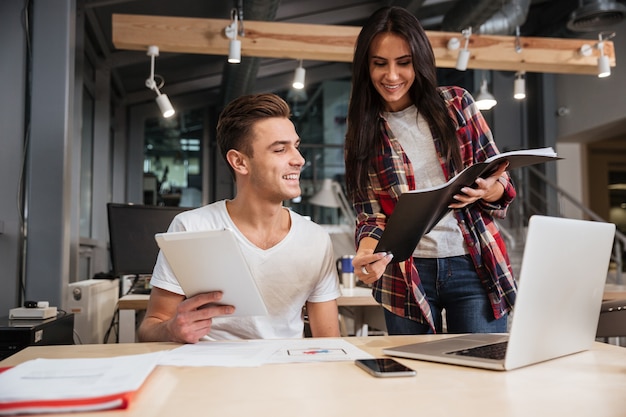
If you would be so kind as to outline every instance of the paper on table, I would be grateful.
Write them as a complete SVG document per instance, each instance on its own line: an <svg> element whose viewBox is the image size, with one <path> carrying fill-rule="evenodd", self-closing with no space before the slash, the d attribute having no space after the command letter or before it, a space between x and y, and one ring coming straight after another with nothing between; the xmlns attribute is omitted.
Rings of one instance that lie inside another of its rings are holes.
<svg viewBox="0 0 626 417"><path fill-rule="evenodd" d="M162 352L147 354L101 358L49 359L36 359L22 363L0 374L0 415L20 413L44 413L97 410L116 408L126 408L133 394L138 390L157 364Z"/></svg>
<svg viewBox="0 0 626 417"><path fill-rule="evenodd" d="M281 345L269 359L266 363L318 362L339 361L352 361L358 359L364 359L373 358L373 356L350 343L342 339L330 338L317 338L315 339L306 338L302 339L286 340L279 341Z"/></svg>
<svg viewBox="0 0 626 417"><path fill-rule="evenodd" d="M160 365L181 366L219 366L236 367L259 366L270 363L318 362L325 361L350 361L361 358L371 358L372 356L346 341L341 339L330 338L316 339L304 338L306 339L292 339L233 341L224 342L220 341L208 341L185 345L165 353L159 362Z"/></svg>
<svg viewBox="0 0 626 417"><path fill-rule="evenodd" d="M274 353L275 347L271 345L263 345L262 341L253 341L243 340L241 341L202 341L195 344L187 344L167 352L166 352L159 362L160 365L178 366L215 366L238 367L249 367L260 366Z"/></svg>

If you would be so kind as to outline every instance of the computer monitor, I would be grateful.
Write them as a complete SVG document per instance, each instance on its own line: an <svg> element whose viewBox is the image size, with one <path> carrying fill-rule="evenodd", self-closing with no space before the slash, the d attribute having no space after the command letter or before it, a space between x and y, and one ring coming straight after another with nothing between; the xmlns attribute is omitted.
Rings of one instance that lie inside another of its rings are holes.
<svg viewBox="0 0 626 417"><path fill-rule="evenodd" d="M115 276L132 275L146 275L152 273L159 250L154 237L156 233L166 232L170 223L177 214L189 209L185 207L172 207L129 204L107 203L109 229L111 262Z"/></svg>

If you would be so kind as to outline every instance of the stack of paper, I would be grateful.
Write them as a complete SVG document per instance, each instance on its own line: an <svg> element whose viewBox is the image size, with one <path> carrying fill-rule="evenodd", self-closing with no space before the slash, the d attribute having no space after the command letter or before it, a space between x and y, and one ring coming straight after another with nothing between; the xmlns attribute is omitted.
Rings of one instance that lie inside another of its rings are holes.
<svg viewBox="0 0 626 417"><path fill-rule="evenodd" d="M123 408L127 408L132 398L155 367L162 353L155 353L107 358L75 359L36 359L22 363L0 374L0 415L32 413L52 413L86 411Z"/></svg>

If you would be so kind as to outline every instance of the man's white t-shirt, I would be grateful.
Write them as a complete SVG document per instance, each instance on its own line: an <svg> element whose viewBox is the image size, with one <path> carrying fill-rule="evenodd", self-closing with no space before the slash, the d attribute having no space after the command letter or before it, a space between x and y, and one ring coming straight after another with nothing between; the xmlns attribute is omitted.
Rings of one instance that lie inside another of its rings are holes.
<svg viewBox="0 0 626 417"><path fill-rule="evenodd" d="M266 250L260 248L251 243L237 228L228 214L225 201L223 200L199 208L183 212L176 216L169 227L168 232L209 230L229 228L233 230L244 257L247 261L268 310L268 316L239 317L219 317L213 319L209 338L217 340L232 339L299 338L303 335L302 309L306 302L323 302L336 299L341 295L331 241L328 233L315 223L290 210L291 227L285 238L275 246ZM179 294L184 294L179 284L162 253L160 251L150 282L152 286Z"/></svg>

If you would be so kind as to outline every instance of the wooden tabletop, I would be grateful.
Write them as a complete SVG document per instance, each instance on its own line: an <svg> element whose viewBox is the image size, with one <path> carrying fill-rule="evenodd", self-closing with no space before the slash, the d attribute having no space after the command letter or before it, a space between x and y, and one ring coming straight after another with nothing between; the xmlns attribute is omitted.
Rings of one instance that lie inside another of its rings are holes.
<svg viewBox="0 0 626 417"><path fill-rule="evenodd" d="M160 366L152 373L127 410L98 413L56 414L71 417L121 416L162 417L191 415L292 417L413 416L424 414L429 416L498 417L516 416L623 417L626 413L626 349L596 342L591 350L508 372L490 371L404 359L399 360L417 371L417 376L401 378L374 378L349 362L270 364L257 367L238 368L220 367L180 367ZM178 347L171 343L137 343L123 344L29 347L0 362L5 368L33 358L99 357L145 353ZM381 348L435 339L447 335L427 336L376 336L344 339L377 357L382 356Z"/></svg>

